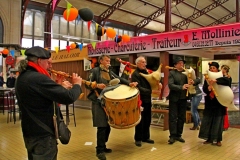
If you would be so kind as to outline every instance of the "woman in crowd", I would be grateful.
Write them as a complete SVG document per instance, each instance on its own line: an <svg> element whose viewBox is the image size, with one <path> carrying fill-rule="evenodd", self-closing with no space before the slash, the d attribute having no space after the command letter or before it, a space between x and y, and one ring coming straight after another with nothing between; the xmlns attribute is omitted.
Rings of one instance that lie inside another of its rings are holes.
<svg viewBox="0 0 240 160"><path fill-rule="evenodd" d="M201 125L201 121L199 116L198 109L197 111L200 102L202 98L202 92L199 87L200 82L201 82L200 78L196 78L194 81L194 84L193 85L195 86L196 94L192 95L191 108L191 112L193 119L193 123L194 123L192 128L189 129L192 130L197 130L195 129L199 130L199 126Z"/></svg>
<svg viewBox="0 0 240 160"><path fill-rule="evenodd" d="M224 77L228 77L229 79L229 87L231 88L232 79L230 75L229 74L230 67L227 65L222 65L221 68L222 72ZM228 130L229 126L229 122L228 115L227 106L226 108L226 115L224 117L224 123L223 128L224 126L224 131Z"/></svg>
<svg viewBox="0 0 240 160"><path fill-rule="evenodd" d="M223 121L225 113L226 115L226 110L224 106L219 103L214 94L212 84L216 83L219 85L223 85L228 86L229 84L229 78L225 77L219 77L221 78L213 79L205 79L203 87L203 91L204 91L206 95L205 98L205 107L203 113L203 117L201 127L200 126L199 138L207 140L202 144L214 144L215 141L217 146L221 146L222 145L221 140L222 142L223 125ZM219 72L219 64L216 62L209 62L209 70L212 72Z"/></svg>

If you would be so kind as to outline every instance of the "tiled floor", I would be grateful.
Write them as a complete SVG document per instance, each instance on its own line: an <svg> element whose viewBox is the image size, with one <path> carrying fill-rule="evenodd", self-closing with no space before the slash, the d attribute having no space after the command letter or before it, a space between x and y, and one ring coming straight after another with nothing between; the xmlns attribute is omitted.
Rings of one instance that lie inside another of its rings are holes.
<svg viewBox="0 0 240 160"><path fill-rule="evenodd" d="M183 143L177 142L171 146L167 143L169 131L162 131L162 128L151 126L151 138L155 140L155 144L149 144L143 143L142 147L136 147L133 140L134 128L121 130L117 129L112 129L107 147L113 149L113 152L106 155L108 160L183 160L187 159L192 160L238 160L240 156L240 129L231 128L227 131L224 132L223 138L222 147L219 147L211 145L205 145L201 143L204 141L198 138L198 131L192 131L188 129L193 125L191 124L185 124L183 136L187 143ZM77 125L74 128L73 117L69 117L71 121L69 127L72 133L71 142L67 145L59 144L58 160L97 160L95 155L96 137L96 128L92 128L91 114L90 110L75 108ZM15 125L13 122L7 123L7 115L0 114L0 160L27 160L26 150L24 146L21 130L20 121L18 120ZM85 145L86 142L92 142L92 145Z"/></svg>

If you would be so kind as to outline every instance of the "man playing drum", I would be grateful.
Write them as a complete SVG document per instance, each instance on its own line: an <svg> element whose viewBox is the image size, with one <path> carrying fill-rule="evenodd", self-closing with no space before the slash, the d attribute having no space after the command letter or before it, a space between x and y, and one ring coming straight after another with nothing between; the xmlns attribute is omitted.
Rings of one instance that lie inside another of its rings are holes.
<svg viewBox="0 0 240 160"><path fill-rule="evenodd" d="M86 87L87 88L91 91L88 96L88 99L92 101L92 112L93 126L98 128L97 129L97 137L96 156L97 156L99 160L106 160L105 152L106 153L110 153L113 151L110 149L106 148L106 143L108 140L110 132L110 125L109 127L107 116L105 112L103 107L101 105L100 101L97 99L102 90L108 85L110 80L117 78L120 80L120 83L128 85L132 87L137 85L137 83L135 82L130 83L126 80L118 76L109 69L110 65L110 56L106 55L101 55L98 60L100 64L101 65L92 69L88 79L90 82L94 82L94 80L97 84L95 86L91 86L85 85Z"/></svg>

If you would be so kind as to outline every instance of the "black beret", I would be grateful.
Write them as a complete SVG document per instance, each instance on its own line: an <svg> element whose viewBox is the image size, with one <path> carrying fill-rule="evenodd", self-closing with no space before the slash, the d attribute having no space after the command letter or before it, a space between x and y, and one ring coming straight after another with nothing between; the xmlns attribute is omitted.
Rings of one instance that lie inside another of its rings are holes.
<svg viewBox="0 0 240 160"><path fill-rule="evenodd" d="M209 63L209 67L214 66L218 69L219 69L219 64L216 62L209 62L208 65Z"/></svg>
<svg viewBox="0 0 240 160"><path fill-rule="evenodd" d="M30 48L25 51L25 55L28 56L32 56L44 59L48 59L52 56L51 55L50 51L47 50L43 48L38 46L33 46L35 47Z"/></svg>
<svg viewBox="0 0 240 160"><path fill-rule="evenodd" d="M177 64L179 61L183 61L184 64L187 62L180 57L176 57L173 61L173 65Z"/></svg>

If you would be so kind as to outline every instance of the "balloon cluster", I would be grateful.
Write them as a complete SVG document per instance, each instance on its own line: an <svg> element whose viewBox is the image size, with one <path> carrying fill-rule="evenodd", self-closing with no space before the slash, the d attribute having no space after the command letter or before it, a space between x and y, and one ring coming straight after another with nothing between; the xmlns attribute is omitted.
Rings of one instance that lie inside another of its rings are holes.
<svg viewBox="0 0 240 160"><path fill-rule="evenodd" d="M84 21L88 21L88 22L93 20L94 16L93 12L88 8L84 8L77 10L78 9L71 7L73 8L67 9L65 10L63 14L64 19L68 21L72 21L77 19L78 17L78 16ZM127 34L121 35L117 35L116 31L112 28L108 28L106 29L103 27L99 25L97 25L96 30L97 36L103 36L106 32L107 37L114 39L114 40L116 43L125 42L129 42L130 40L130 36L126 35Z"/></svg>
<svg viewBox="0 0 240 160"><path fill-rule="evenodd" d="M88 8L83 8L79 10L78 10L75 8L69 8L71 9L66 9L63 14L63 16L65 20L70 21L76 20L79 15L81 19L85 21L92 21L94 17L93 12Z"/></svg>

